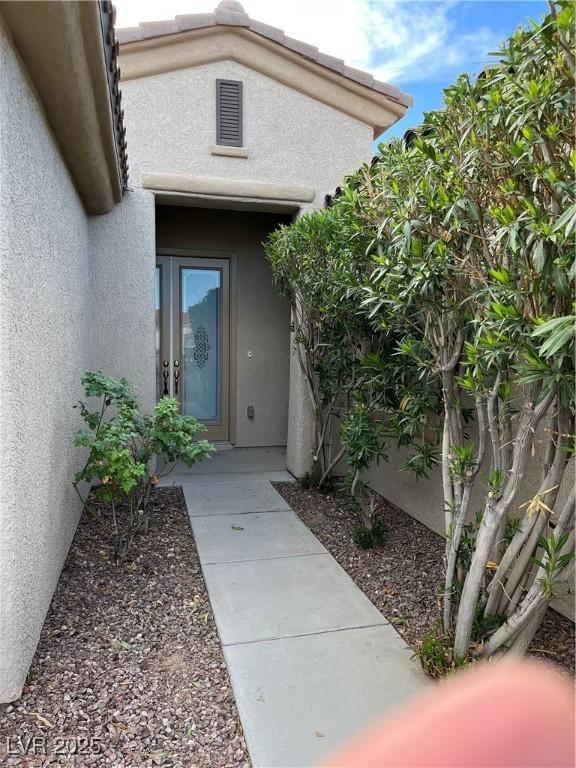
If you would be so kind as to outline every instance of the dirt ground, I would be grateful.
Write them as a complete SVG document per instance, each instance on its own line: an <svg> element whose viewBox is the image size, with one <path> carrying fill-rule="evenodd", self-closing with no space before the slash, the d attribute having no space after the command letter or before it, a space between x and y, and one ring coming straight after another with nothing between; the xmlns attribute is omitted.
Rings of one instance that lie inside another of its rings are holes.
<svg viewBox="0 0 576 768"><path fill-rule="evenodd" d="M151 530L133 543L133 555L120 567L110 561L110 547L100 527L87 514L81 520L48 615L22 697L11 706L0 705L0 764L26 766L65 765L130 767L149 766L216 768L250 766L235 703L180 489L157 489L153 497Z"/></svg>
<svg viewBox="0 0 576 768"><path fill-rule="evenodd" d="M297 483L274 483L276 488L329 551L409 644L415 646L426 632L434 628L440 614L437 592L442 579L444 541L441 537L402 511L382 499L379 508L387 528L386 543L378 549L364 550L357 547L353 540L355 520L348 508L347 495L339 492L324 494L304 489ZM550 608L528 652L552 662L573 675L575 671L575 624Z"/></svg>

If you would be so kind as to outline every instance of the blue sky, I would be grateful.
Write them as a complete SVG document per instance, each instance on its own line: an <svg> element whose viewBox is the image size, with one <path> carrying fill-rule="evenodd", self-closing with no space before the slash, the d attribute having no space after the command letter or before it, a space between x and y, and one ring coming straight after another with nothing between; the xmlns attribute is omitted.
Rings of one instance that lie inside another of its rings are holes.
<svg viewBox="0 0 576 768"><path fill-rule="evenodd" d="M460 72L477 73L490 58L488 54L530 17L539 19L547 8L546 0L240 0L248 14L253 18L283 29L288 35L317 46L323 52L342 58L349 64L374 74L377 78L394 84L415 97L415 105L399 123L387 132L385 136L401 135L409 128L420 123L423 112L442 106L442 89L452 83ZM211 12L219 0L115 0L118 27L135 25L141 21L170 19L178 14Z"/></svg>
<svg viewBox="0 0 576 768"><path fill-rule="evenodd" d="M403 4L413 8L415 13L433 13L444 5L445 12L440 16L447 21L445 49L449 55L444 56L441 47L434 52L435 60L428 72L426 67L405 71L393 82L415 98L415 105L404 118L385 134L386 138L396 135L401 136L409 128L420 123L424 112L442 107L442 90L452 83L460 72L477 73L490 58L489 52L497 49L499 41L509 37L517 27L524 24L528 18L540 19L547 9L547 3L540 0L468 0L450 3L449 9L446 3L414 1ZM385 62L386 50L374 48L374 63ZM467 41L459 50L453 51L457 39Z"/></svg>

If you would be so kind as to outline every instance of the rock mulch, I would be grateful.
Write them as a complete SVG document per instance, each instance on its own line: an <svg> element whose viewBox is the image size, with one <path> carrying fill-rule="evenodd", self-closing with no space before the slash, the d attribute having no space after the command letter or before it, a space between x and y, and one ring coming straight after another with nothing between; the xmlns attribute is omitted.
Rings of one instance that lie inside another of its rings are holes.
<svg viewBox="0 0 576 768"><path fill-rule="evenodd" d="M134 543L132 556L121 566L114 565L102 531L88 515L82 518L47 618L34 661L22 697L12 705L0 705L0 764L24 766L66 765L130 767L149 766L211 768L250 766L234 699L180 489L167 488L154 491L150 531ZM28 740L37 736L36 746Z"/></svg>
<svg viewBox="0 0 576 768"><path fill-rule="evenodd" d="M437 592L442 580L444 543L441 537L382 498L378 508L386 523L387 537L385 544L378 549L366 550L359 549L352 540L356 521L350 510L349 498L345 493L337 492L323 494L302 488L298 483L273 483L277 490L376 606L411 646L415 646L426 632L436 627L440 613ZM529 652L552 662L575 674L575 624L550 608Z"/></svg>

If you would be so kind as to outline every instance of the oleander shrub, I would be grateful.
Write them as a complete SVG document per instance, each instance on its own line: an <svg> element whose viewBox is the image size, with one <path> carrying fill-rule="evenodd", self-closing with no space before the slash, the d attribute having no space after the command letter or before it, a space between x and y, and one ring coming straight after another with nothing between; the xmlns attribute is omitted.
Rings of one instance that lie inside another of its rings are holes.
<svg viewBox="0 0 576 768"><path fill-rule="evenodd" d="M421 477L435 473L443 493L446 546L441 645L427 638L432 667L442 668L441 654L456 666L472 657L526 651L552 599L564 590L573 563L575 506L574 473L575 371L574 366L575 191L576 151L574 124L574 5L566 0L557 1L541 21L514 33L477 80L463 74L444 94L444 109L427 114L416 139L407 146L397 140L381 145L379 157L346 180L330 208L281 231L267 249L272 268L297 315L295 342L312 388L322 394L315 409L317 439L337 433L358 489L366 468L400 446L408 453L403 469ZM538 451L542 458L535 494L527 499L523 490L531 456ZM310 284L316 287L314 312L306 310ZM329 430L318 415L323 408L332 413ZM330 365L316 359L329 349Z"/></svg>

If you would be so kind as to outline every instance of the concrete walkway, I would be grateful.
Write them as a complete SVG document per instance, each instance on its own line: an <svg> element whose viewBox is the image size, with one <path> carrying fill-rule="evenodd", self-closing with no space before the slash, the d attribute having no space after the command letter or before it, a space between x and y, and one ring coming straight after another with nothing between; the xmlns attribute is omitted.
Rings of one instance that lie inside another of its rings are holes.
<svg viewBox="0 0 576 768"><path fill-rule="evenodd" d="M180 473L171 481L182 485L209 596L230 674L250 755L255 768L300 767L315 765L334 748L383 713L422 689L428 681L408 646L270 484L270 480L292 479L287 473L270 465L265 472L254 471L254 464L249 462L234 472L234 461L219 459L230 471Z"/></svg>

